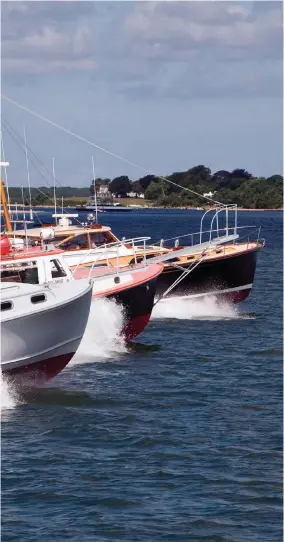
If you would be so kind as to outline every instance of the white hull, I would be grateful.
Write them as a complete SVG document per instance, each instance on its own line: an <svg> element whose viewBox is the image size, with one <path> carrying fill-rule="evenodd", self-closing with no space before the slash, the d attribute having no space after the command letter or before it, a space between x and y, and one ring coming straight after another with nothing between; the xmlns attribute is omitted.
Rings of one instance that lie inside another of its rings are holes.
<svg viewBox="0 0 284 542"><path fill-rule="evenodd" d="M3 373L7 373L12 375L23 372L25 379L30 377L34 380L35 372L37 381L44 380L57 374L68 362L73 356L78 348L86 327L90 308L92 289L87 281L81 281L75 284L71 283L51 286L45 290L41 287L22 284L20 290L25 291L23 295L12 296L12 289L5 292L5 301L12 299L14 306L18 305L18 310L15 315L15 310L8 316L9 311L2 312L1 335L1 368ZM27 298L36 293L45 291L49 298L39 310L39 305L28 306Z"/></svg>

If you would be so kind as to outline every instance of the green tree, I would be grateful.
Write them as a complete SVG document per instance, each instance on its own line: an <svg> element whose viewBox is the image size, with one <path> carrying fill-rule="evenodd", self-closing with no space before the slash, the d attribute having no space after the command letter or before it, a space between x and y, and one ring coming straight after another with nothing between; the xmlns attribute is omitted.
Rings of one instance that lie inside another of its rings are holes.
<svg viewBox="0 0 284 542"><path fill-rule="evenodd" d="M136 181L132 183L131 191L137 194L140 194L144 192L142 188L142 186L141 186L139 181Z"/></svg>
<svg viewBox="0 0 284 542"><path fill-rule="evenodd" d="M162 183L157 182L153 181L149 186L146 191L145 194L145 198L149 200L154 201L160 198L164 197Z"/></svg>
<svg viewBox="0 0 284 542"><path fill-rule="evenodd" d="M236 168L231 172L230 177L233 178L242 179L247 180L252 178L252 174L248 172L244 169Z"/></svg>
<svg viewBox="0 0 284 542"><path fill-rule="evenodd" d="M141 192L144 193L153 181L159 181L159 177L158 179L155 175L147 175L137 180L136 182L139 183L139 184L141 188Z"/></svg>
<svg viewBox="0 0 284 542"><path fill-rule="evenodd" d="M34 197L32 199L32 205L35 206L47 205L52 203L52 201L49 197L48 194L43 193L39 193Z"/></svg>
<svg viewBox="0 0 284 542"><path fill-rule="evenodd" d="M117 196L125 197L131 190L132 186L128 176L121 176L113 179L110 184L110 188L111 193L113 193Z"/></svg>

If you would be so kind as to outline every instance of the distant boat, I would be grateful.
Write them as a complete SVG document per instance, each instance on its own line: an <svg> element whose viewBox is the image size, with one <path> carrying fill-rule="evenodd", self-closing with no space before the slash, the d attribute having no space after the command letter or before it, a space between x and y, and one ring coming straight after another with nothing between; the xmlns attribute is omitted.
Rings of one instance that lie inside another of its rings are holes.
<svg viewBox="0 0 284 542"><path fill-rule="evenodd" d="M95 211L97 207L97 212L127 212L132 210L132 208L128 206L123 205L118 202L113 202L113 201L98 195L97 198L94 196L90 197L86 203L87 204L75 206L77 211Z"/></svg>

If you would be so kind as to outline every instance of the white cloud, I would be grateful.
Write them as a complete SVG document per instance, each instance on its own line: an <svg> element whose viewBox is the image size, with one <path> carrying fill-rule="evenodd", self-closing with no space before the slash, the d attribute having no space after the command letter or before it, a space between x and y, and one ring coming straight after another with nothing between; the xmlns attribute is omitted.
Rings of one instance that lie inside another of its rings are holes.
<svg viewBox="0 0 284 542"><path fill-rule="evenodd" d="M123 74L127 82L126 91L131 94L132 89L136 96L140 86L142 94L160 96L164 93L179 97L201 96L210 94L223 96L229 93L252 94L269 93L269 86L273 94L281 93L282 63L282 22L280 2L257 2L266 5L260 9L250 2L192 1L194 2L161 2L137 3L125 18L116 53L120 54L124 53ZM136 78L132 66L136 66Z"/></svg>
<svg viewBox="0 0 284 542"><path fill-rule="evenodd" d="M269 92L269 86L273 95L281 89L282 45L282 29L281 2L269 2L210 1L165 2L69 2L4 2L2 41L2 73L29 75L41 74L86 72L91 74L91 84L98 80L132 96L159 97L164 94L178 97L201 96L204 92L223 95L230 92Z"/></svg>
<svg viewBox="0 0 284 542"><path fill-rule="evenodd" d="M87 15L92 12L92 7L89 2L71 2L4 2L2 16L2 60L1 67L3 73L8 72L12 73L21 72L27 74L39 74L57 72L61 70L65 71L89 71L96 68L97 62L94 58L95 47L93 34L88 24Z"/></svg>
<svg viewBox="0 0 284 542"><path fill-rule="evenodd" d="M166 44L174 39L176 48L182 48L185 52L201 44L230 47L253 47L256 55L258 48L262 51L274 44L277 37L277 46L281 44L282 31L281 2L269 2L271 8L254 16L252 10L237 2L205 2L163 2L137 3L124 22L124 31L127 39L143 44L152 43Z"/></svg>

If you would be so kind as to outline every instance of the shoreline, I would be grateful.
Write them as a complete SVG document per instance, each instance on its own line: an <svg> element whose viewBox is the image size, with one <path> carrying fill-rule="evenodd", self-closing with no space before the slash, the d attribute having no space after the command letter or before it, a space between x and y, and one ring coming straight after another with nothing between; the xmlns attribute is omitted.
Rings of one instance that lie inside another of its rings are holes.
<svg viewBox="0 0 284 542"><path fill-rule="evenodd" d="M154 209L156 210L160 209L161 210L182 210L189 211L196 210L203 211L207 211L211 208L206 208L198 209L194 207L174 207L152 206L142 206L138 208L132 208L133 211L148 210ZM237 208L238 212L244 211L248 211L252 212L254 211L258 212L271 211L282 211L283 213L284 207L280 208L267 208L263 209L249 208ZM42 205L40 206L35 206L31 209L35 211L41 209L54 209L54 205ZM68 207L64 207L64 210L73 209L77 208L70 206L66 206ZM24 207L21 203L17 205L18 210L20 210ZM27 213L29 211L29 207L25 207L24 209ZM11 206L15 206L12 203ZM17 209L11 209L14 211Z"/></svg>

